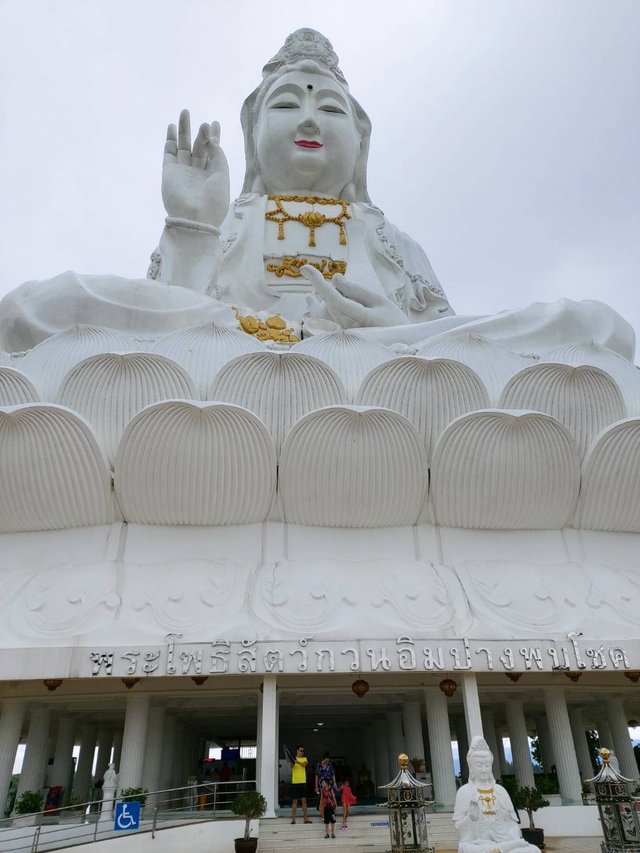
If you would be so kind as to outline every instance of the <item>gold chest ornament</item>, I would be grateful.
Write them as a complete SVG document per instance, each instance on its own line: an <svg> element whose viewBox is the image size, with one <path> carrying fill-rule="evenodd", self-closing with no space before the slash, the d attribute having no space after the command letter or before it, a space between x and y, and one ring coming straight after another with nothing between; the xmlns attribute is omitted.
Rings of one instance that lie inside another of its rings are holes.
<svg viewBox="0 0 640 853"><path fill-rule="evenodd" d="M266 211L265 216L266 220L278 223L278 240L285 240L285 222L298 222L308 228L309 232L308 247L316 247L315 234L317 229L328 223L334 224L339 227L339 245L347 246L345 222L351 218L348 208L348 202L340 199L306 196L272 194L268 196L268 200L275 202L275 208ZM340 211L337 215L330 217L320 211L314 210L304 211L296 215L291 214L284 206L284 202L292 202L305 203L315 206L340 206Z"/></svg>

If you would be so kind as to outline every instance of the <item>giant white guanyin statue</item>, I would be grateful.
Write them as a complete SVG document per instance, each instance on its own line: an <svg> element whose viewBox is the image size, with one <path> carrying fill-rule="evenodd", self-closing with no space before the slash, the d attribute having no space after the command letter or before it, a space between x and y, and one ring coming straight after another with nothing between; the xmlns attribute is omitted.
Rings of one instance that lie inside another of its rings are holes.
<svg viewBox="0 0 640 853"><path fill-rule="evenodd" d="M53 334L78 324L107 327L148 341L172 331L209 322L253 332L259 327L283 343L324 331L353 328L383 344L414 344L435 335L467 328L502 343L514 351L534 356L559 344L592 340L630 359L635 345L631 327L603 303L562 301L484 318L455 316L424 252L414 241L394 227L368 197L366 175L371 126L367 115L350 93L330 42L310 28L294 32L264 69L262 82L244 103L241 115L246 151L246 174L241 195L230 205L228 166L219 142L219 126L202 124L192 145L188 112L183 112L177 129L170 125L165 146L162 193L168 216L146 280L67 272L45 282L26 282L0 302L0 350L15 352L26 350Z"/></svg>
<svg viewBox="0 0 640 853"><path fill-rule="evenodd" d="M539 848L522 839L517 816L506 788L496 783L492 770L493 756L484 738L474 736L468 754L469 781L460 788L456 795L453 818L459 835L458 853L540 853Z"/></svg>

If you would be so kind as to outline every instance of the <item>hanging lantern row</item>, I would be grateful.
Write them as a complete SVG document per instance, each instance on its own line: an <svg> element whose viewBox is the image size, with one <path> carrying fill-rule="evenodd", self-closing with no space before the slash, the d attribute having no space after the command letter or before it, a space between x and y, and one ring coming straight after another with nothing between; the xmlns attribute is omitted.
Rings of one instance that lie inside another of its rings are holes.
<svg viewBox="0 0 640 853"><path fill-rule="evenodd" d="M196 676L191 676L191 680L198 686L202 686L208 679L208 676L198 675L194 675Z"/></svg>
<svg viewBox="0 0 640 853"><path fill-rule="evenodd" d="M133 688L140 680L140 678L132 677L124 677L120 679L127 689Z"/></svg>
<svg viewBox="0 0 640 853"><path fill-rule="evenodd" d="M634 683L637 683L640 679L640 671L636 670L629 670L624 672L625 677L626 677Z"/></svg>
<svg viewBox="0 0 640 853"><path fill-rule="evenodd" d="M44 686L50 691L55 691L63 683L63 679L44 679L43 682Z"/></svg>
<svg viewBox="0 0 640 853"><path fill-rule="evenodd" d="M506 677L515 683L516 682L521 678L522 674L521 672L509 672L505 673Z"/></svg>

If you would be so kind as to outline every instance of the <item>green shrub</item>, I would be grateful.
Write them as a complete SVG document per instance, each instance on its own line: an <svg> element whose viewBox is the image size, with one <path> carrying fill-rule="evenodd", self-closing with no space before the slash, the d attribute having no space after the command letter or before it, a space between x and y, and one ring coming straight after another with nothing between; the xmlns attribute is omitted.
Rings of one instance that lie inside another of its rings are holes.
<svg viewBox="0 0 640 853"><path fill-rule="evenodd" d="M126 802L140 802L141 806L145 805L147 798L147 791L141 787L129 787L120 791L117 798L119 801Z"/></svg>
<svg viewBox="0 0 640 853"><path fill-rule="evenodd" d="M43 796L40 791L26 790L16 800L14 808L15 813L22 815L37 813L43 810Z"/></svg>
<svg viewBox="0 0 640 853"><path fill-rule="evenodd" d="M542 775L543 776L535 776L535 783L536 787L542 795L559 794L559 784L557 779L547 777Z"/></svg>

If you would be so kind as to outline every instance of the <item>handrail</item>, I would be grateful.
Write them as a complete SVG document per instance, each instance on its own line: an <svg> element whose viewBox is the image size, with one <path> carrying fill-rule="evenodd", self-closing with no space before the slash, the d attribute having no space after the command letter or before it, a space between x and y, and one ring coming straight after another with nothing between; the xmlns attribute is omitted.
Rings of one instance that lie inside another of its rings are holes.
<svg viewBox="0 0 640 853"><path fill-rule="evenodd" d="M228 817L231 813L231 803L237 793L257 787L255 781L241 781L195 783L181 787L145 792L146 804L143 808L138 829L116 829L114 824L115 804L132 798L101 799L26 815L15 815L0 822L0 849L5 853L44 853L62 846L69 847L144 832L154 836L157 831L173 826Z"/></svg>

